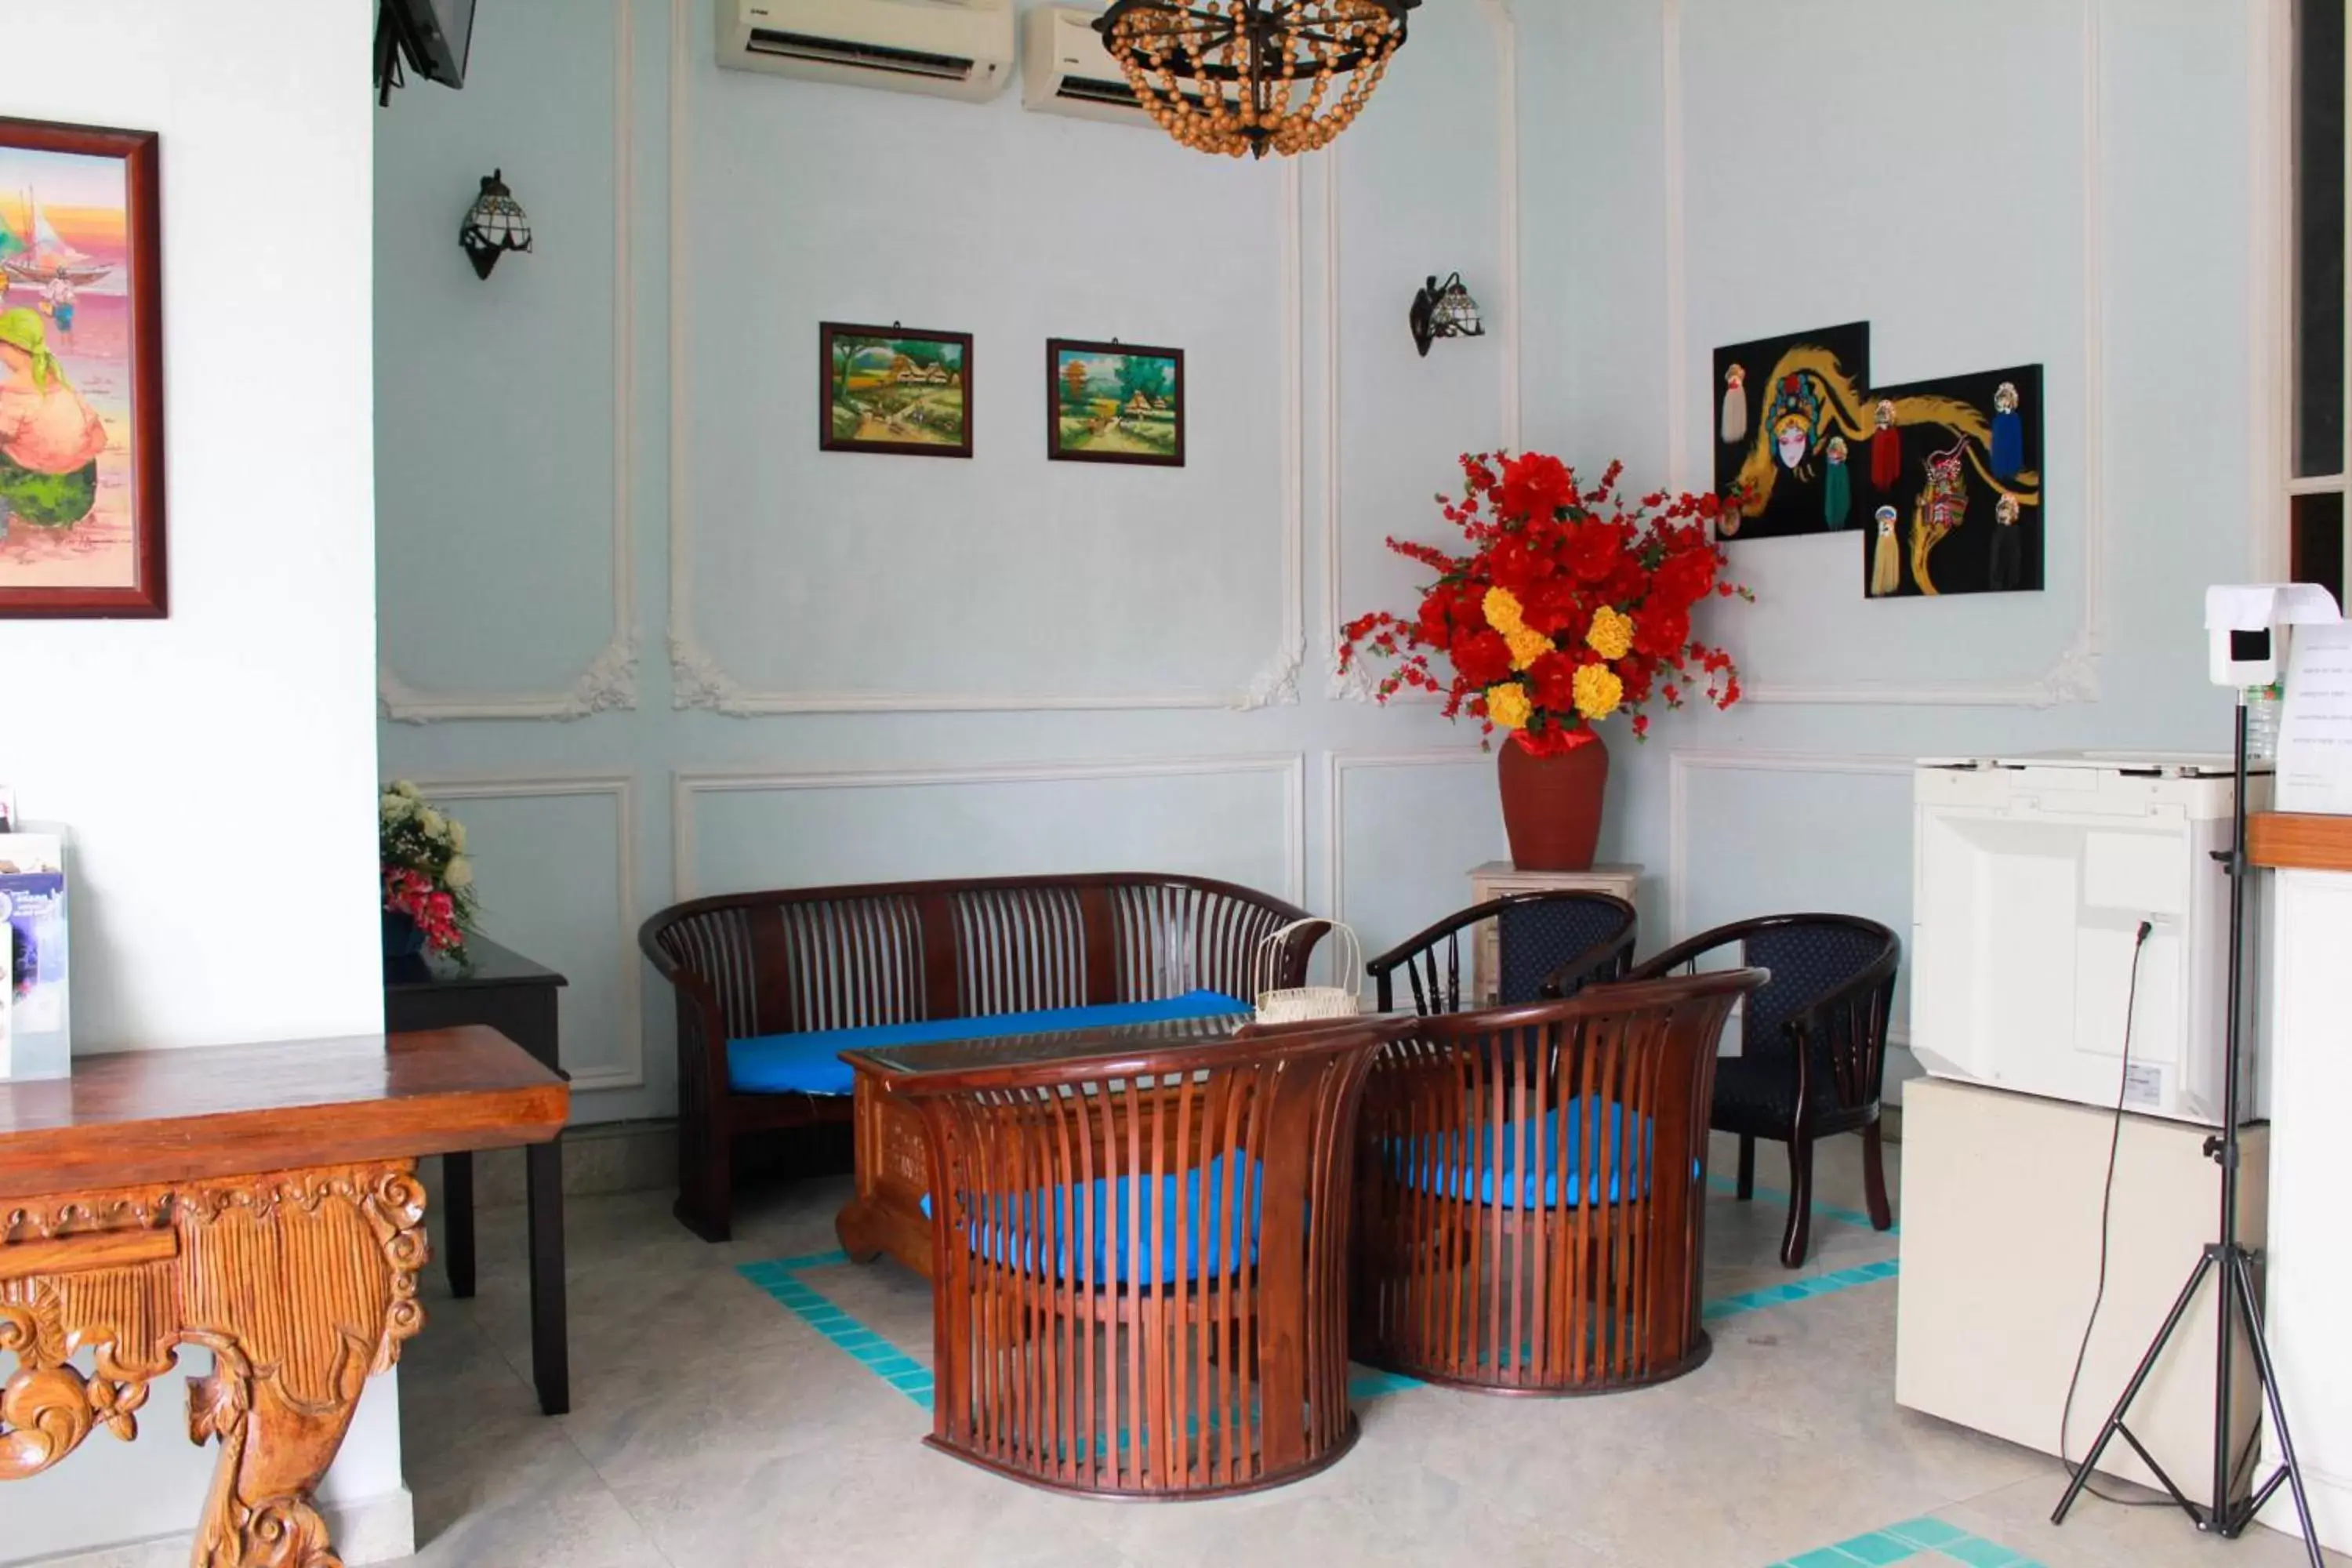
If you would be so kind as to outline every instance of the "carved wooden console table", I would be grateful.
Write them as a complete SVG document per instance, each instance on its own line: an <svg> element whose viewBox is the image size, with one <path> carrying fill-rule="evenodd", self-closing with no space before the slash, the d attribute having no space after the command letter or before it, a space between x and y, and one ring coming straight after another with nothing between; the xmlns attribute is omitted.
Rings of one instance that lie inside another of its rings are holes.
<svg viewBox="0 0 2352 1568"><path fill-rule="evenodd" d="M0 1390L0 1483L59 1463L98 1428L131 1439L152 1382L172 1369L184 1344L212 1352L215 1372L188 1381L191 1440L220 1440L219 1465L195 1534L194 1568L340 1568L312 1494L339 1447L367 1377L390 1366L423 1321L415 1279L427 1255L415 1156L547 1141L564 1125L569 1092L557 1076L493 1030L467 1028L420 1034L83 1058L68 1079L0 1086L0 1347L16 1363ZM93 1354L88 1376L70 1362L83 1349Z"/></svg>

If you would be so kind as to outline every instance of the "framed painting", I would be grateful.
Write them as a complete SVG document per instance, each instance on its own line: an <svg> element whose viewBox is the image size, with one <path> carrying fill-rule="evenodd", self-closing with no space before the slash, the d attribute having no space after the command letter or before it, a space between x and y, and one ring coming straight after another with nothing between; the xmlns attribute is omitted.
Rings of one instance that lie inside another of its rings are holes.
<svg viewBox="0 0 2352 1568"><path fill-rule="evenodd" d="M158 145L156 133L0 118L0 616L155 617L166 614Z"/></svg>
<svg viewBox="0 0 2352 1568"><path fill-rule="evenodd" d="M1717 523L1718 537L1727 542L1833 532L1858 526L1848 458L1870 431L1865 399L1870 382L1868 322L1856 322L1718 348L1714 352L1709 424L1715 488L1720 497L1740 497L1737 509L1727 505Z"/></svg>
<svg viewBox="0 0 2352 1568"><path fill-rule="evenodd" d="M1186 448L1183 351L1056 338L1047 342L1047 454L1050 459L1183 467Z"/></svg>
<svg viewBox="0 0 2352 1568"><path fill-rule="evenodd" d="M2046 474L2043 469L2042 366L2033 364L1941 377L1877 390L1873 398L1879 423L1856 494L1869 494L1872 522L1862 547L1864 595L1880 598L2040 591L2044 585Z"/></svg>
<svg viewBox="0 0 2352 1568"><path fill-rule="evenodd" d="M821 449L969 458L972 454L971 382L973 340L971 334L827 322L820 324Z"/></svg>

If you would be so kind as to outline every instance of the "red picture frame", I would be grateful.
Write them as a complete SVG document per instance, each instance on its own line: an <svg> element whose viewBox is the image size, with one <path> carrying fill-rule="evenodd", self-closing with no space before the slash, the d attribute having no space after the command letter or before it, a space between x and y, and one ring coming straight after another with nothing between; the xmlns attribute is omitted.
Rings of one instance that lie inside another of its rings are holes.
<svg viewBox="0 0 2352 1568"><path fill-rule="evenodd" d="M91 461L92 510L81 519L58 521L67 504L54 501L79 476L19 465L29 404L17 388L18 421L0 421L0 492L11 479L65 481L19 489L53 502L29 522L16 514L14 526L61 531L86 524L112 492L127 487L128 541L111 553L128 556L130 582L11 582L11 554L0 537L0 617L158 618L167 615L159 154L156 132L0 117L0 158L19 165L43 153L116 160L123 165L120 262L89 256L47 224L36 189L0 180L0 267L8 286L0 291L0 320L21 309L34 314L47 355L38 379L46 384L49 366L72 378L79 357L72 338L77 310L86 316L81 330L95 338L102 303L106 336L126 334L110 359L122 363L129 394L127 455L111 439ZM0 328L0 356L8 374L0 380L0 416L6 413L10 384L33 363L28 352L12 348ZM119 268L122 272L118 309L103 279ZM19 319L15 335L30 337L30 329ZM68 178L68 163L59 161L60 184ZM0 493L0 509L9 509L9 494ZM0 512L0 530L13 519Z"/></svg>

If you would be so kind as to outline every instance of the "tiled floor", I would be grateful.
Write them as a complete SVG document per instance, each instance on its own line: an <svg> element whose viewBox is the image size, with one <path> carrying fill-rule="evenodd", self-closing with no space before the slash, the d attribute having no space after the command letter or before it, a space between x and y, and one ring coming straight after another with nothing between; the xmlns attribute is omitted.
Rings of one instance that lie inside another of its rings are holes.
<svg viewBox="0 0 2352 1568"><path fill-rule="evenodd" d="M1227 1502L1157 1506L1087 1503L1049 1496L985 1475L919 1446L928 1426L928 1298L921 1281L887 1263L865 1268L831 1258L837 1181L745 1194L733 1244L709 1247L671 1221L663 1193L574 1202L570 1220L575 1412L551 1421L531 1396L520 1212L484 1213L478 1298L455 1302L436 1275L426 1284L427 1328L403 1358L404 1432L422 1568L966 1564L1022 1568L1159 1568L1162 1565L1542 1564L1542 1568L1849 1568L1854 1564L2287 1568L2303 1561L2298 1544L2260 1530L2234 1544L2200 1537L2176 1513L2084 1501L2063 1530L2045 1522L2063 1479L2055 1461L1894 1406L1895 1241L1864 1224L1853 1139L1826 1147L1814 1254L1798 1279L1777 1267L1780 1208L1717 1198L1710 1212L1711 1362L1690 1378L1634 1394L1572 1401L1495 1400L1369 1375L1357 1384L1363 1440L1333 1469L1301 1484Z"/></svg>

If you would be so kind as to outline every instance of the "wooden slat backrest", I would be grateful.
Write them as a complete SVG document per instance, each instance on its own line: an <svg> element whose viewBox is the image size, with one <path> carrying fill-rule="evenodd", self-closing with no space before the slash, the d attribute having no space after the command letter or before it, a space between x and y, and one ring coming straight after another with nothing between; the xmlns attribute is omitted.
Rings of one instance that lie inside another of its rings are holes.
<svg viewBox="0 0 2352 1568"><path fill-rule="evenodd" d="M1140 872L777 890L719 896L667 910L646 923L642 944L667 975L716 1016L695 1029L726 1038L1045 1008L1145 1001L1206 988L1250 1001L1252 959L1260 939L1305 912L1252 889L1199 879Z"/></svg>

